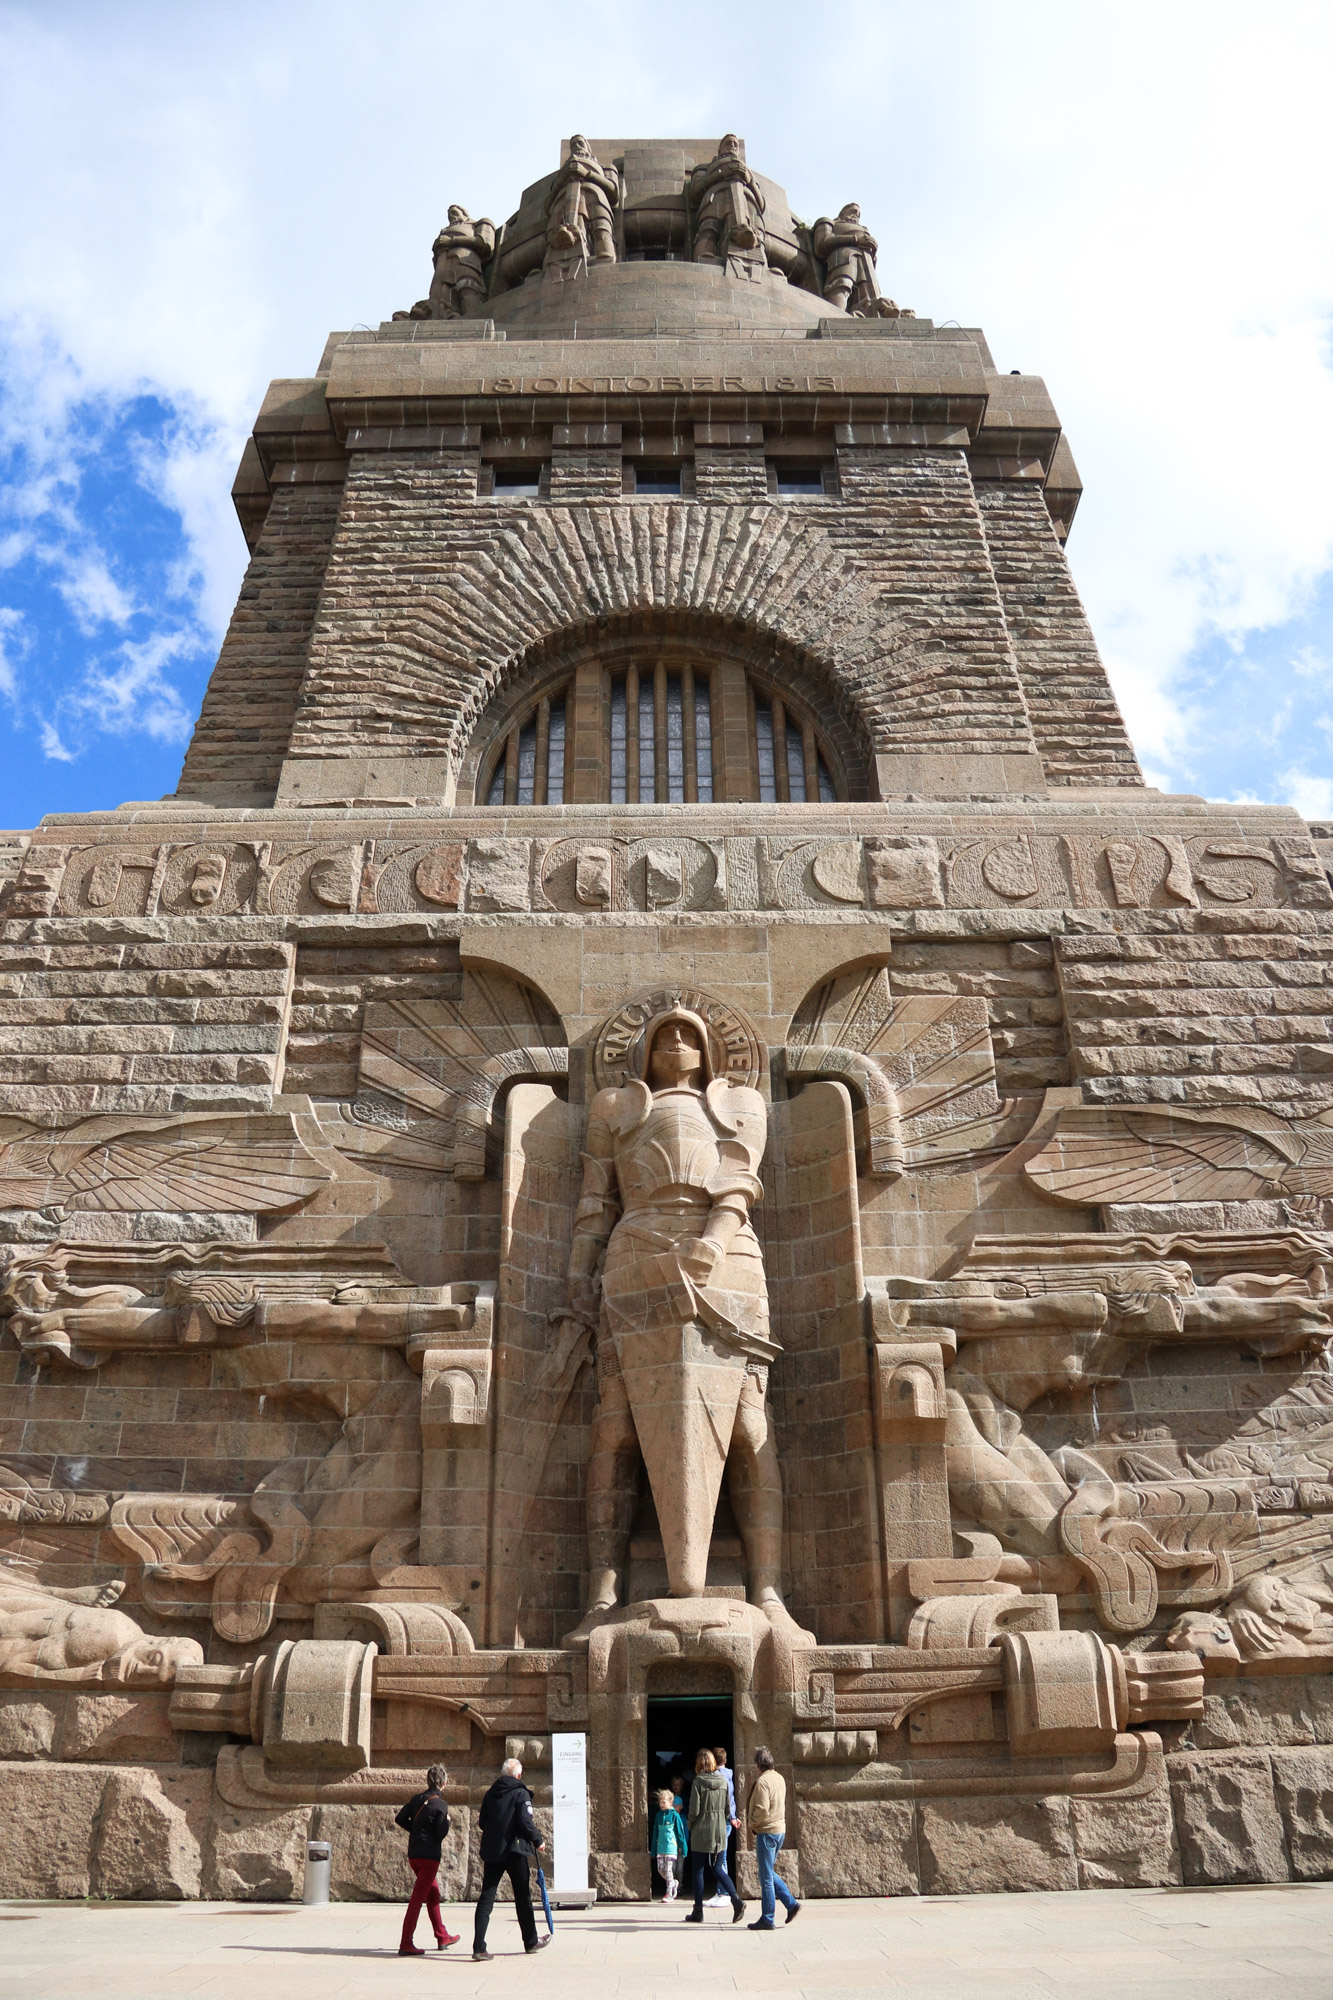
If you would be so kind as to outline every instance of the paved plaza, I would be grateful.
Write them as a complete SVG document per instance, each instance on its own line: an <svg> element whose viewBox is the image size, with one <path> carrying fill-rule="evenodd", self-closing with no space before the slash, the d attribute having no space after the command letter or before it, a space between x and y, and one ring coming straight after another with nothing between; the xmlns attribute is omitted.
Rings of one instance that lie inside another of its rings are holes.
<svg viewBox="0 0 1333 2000"><path fill-rule="evenodd" d="M401 1907L360 1902L307 1910L295 1905L90 1903L0 1904L0 1920L9 1925L0 1957L0 1993L39 1993L47 2000L170 2000L186 1995L228 2000L329 2000L344 1994L372 2000L445 1982L453 1994L539 1992L588 2000L624 1993L646 2000L676 2000L699 1991L814 1996L827 2000L882 1993L984 2000L1121 2000L1241 2000L1280 1994L1284 2000L1327 2000L1333 1993L1333 1883L1234 1888L822 1901L805 1905L797 1923L768 1936L731 1928L728 1912L710 1912L701 1930L660 1906L606 1905L587 1913L556 1913L556 1942L532 1964L523 1956L511 1907L498 1908L492 1929L493 1964L475 1965L470 1958L471 1906L453 1907L445 1918L463 1937L453 1950L406 1962L395 1956Z"/></svg>

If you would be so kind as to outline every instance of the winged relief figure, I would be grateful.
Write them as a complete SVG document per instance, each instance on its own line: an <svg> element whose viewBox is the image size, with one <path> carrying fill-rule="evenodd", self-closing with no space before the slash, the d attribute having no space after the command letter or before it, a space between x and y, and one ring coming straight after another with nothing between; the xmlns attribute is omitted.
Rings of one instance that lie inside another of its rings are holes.
<svg viewBox="0 0 1333 2000"><path fill-rule="evenodd" d="M1165 1106L1141 1107L1082 1106L1062 1109L1054 1133L1026 1164L1027 1175L1054 1198L1081 1205L1165 1201L1234 1201L1276 1196L1333 1195L1333 1109L1296 1120L1250 1106L1197 1111Z"/></svg>
<svg viewBox="0 0 1333 2000"><path fill-rule="evenodd" d="M329 1176L301 1141L289 1113L186 1114L157 1119L134 1116L99 1116L54 1131L14 1117L0 1118L0 1209L115 1212L154 1211L234 1213L269 1212L297 1206L318 1191Z"/></svg>

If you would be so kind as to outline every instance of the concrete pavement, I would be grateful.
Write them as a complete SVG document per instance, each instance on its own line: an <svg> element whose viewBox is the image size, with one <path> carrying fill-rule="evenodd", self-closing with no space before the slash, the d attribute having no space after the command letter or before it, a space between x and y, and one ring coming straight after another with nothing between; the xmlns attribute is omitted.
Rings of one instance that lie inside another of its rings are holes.
<svg viewBox="0 0 1333 2000"><path fill-rule="evenodd" d="M0 1903L0 1993L63 2000L368 2000L444 1990L460 1996L540 1993L554 2000L602 2000L624 1993L641 2000L677 2000L701 1990L841 2000L888 1994L949 2000L1221 2000L1329 2000L1333 1992L1333 1883L1258 1887L807 1902L796 1924L766 1936L731 1926L729 1912L708 1912L704 1927L687 1926L676 1908L615 1905L557 1915L554 1945L530 1961L523 1955L511 1906L499 1906L490 1930L495 1962L475 1965L470 1956L472 1906L447 1909L446 1922L463 1935L459 1946L415 1961L396 1958L401 1906L369 1902L306 1910L294 1905Z"/></svg>

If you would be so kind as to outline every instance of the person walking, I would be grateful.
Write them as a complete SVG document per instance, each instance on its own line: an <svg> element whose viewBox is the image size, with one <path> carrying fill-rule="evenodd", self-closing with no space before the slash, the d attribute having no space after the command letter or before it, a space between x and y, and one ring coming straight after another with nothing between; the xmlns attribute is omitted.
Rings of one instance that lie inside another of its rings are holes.
<svg viewBox="0 0 1333 2000"><path fill-rule="evenodd" d="M526 1953L532 1953L550 1944L550 1934L539 1939L532 1907L530 1857L545 1845L532 1817L532 1794L522 1782L522 1764L512 1757L501 1766L501 1774L484 1795L480 1810L479 1823L483 1881L474 1921L473 1959L489 1961L495 1956L486 1949L487 1929L501 1880L507 1873L512 1887L516 1914Z"/></svg>
<svg viewBox="0 0 1333 2000"><path fill-rule="evenodd" d="M761 1905L760 1918L747 1927L754 1932L775 1930L775 1902L780 1899L786 1912L785 1922L790 1923L799 1913L801 1905L776 1871L776 1861L785 1839L785 1780L775 1768L775 1761L769 1748L759 1747L755 1757L757 1775L751 1786L747 1802L747 1821L754 1836Z"/></svg>
<svg viewBox="0 0 1333 2000"><path fill-rule="evenodd" d="M740 1825L733 1774L727 1763L727 1750L721 1746L715 1746L712 1753L718 1771L725 1779L728 1792L728 1827L725 1859L727 1872L734 1878L735 1868L735 1834ZM707 1899L705 1907L724 1907L728 1899L720 1885L716 1885L713 1894Z"/></svg>
<svg viewBox="0 0 1333 2000"><path fill-rule="evenodd" d="M396 1816L395 1823L408 1832L408 1860L415 1879L404 1920L398 1955L426 1955L414 1942L416 1923L424 1904L440 1950L459 1942L458 1934L450 1934L441 1919L441 1900L437 1883L443 1841L450 1831L450 1818L442 1793L448 1774L442 1765L431 1765L426 1774L426 1789L410 1798Z"/></svg>
<svg viewBox="0 0 1333 2000"><path fill-rule="evenodd" d="M665 1788L655 1794L657 1808L652 1825L650 1845L658 1874L664 1882L664 1900L675 1900L678 1895L685 1857L688 1853L688 1836L684 1821L677 1807L671 1790Z"/></svg>
<svg viewBox="0 0 1333 2000"><path fill-rule="evenodd" d="M738 1894L726 1868L726 1846L730 1821L728 1808L729 1792L724 1776L719 1772L712 1751L701 1750L696 1761L696 1773L689 1798L689 1834L693 1881L693 1906L685 1921L703 1923L704 1868L710 1860L719 1891L729 1896L732 1906L734 1924L743 1918L746 1906Z"/></svg>

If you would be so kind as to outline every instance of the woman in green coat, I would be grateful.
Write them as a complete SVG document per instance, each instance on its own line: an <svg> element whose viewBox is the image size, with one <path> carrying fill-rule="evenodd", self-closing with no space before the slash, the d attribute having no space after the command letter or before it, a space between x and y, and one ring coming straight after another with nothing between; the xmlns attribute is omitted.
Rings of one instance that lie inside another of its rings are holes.
<svg viewBox="0 0 1333 2000"><path fill-rule="evenodd" d="M703 1898L705 1865L710 1862L718 1888L732 1900L733 1922L741 1921L746 1907L726 1870L726 1852L730 1824L728 1787L725 1776L718 1772L715 1759L710 1750L700 1750L696 1761L688 1808L694 1903L685 1921L703 1923Z"/></svg>

